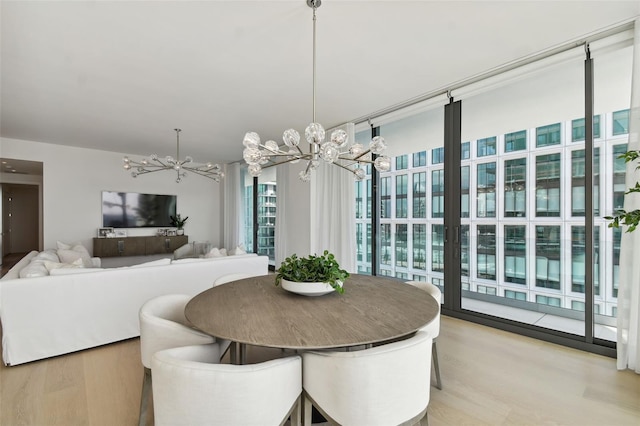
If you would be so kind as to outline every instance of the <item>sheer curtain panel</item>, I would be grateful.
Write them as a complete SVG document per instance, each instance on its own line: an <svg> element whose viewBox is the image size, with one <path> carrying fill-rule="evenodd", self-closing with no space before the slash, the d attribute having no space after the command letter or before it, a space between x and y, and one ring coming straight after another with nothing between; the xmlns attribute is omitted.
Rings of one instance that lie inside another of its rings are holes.
<svg viewBox="0 0 640 426"><path fill-rule="evenodd" d="M243 231L244 231L241 217L242 211L242 188L241 181L240 164L227 164L226 167L224 182L224 217L223 238L224 248L233 249L239 245L244 239Z"/></svg>
<svg viewBox="0 0 640 426"><path fill-rule="evenodd" d="M337 260L342 268L352 273L356 273L355 208L355 179L352 173L334 165L321 162L310 183L312 187L311 208L311 254L321 254L324 250L328 250L335 255ZM352 122L339 127L347 132L350 141L355 140L355 128ZM327 136L337 128L327 130Z"/></svg>
<svg viewBox="0 0 640 426"><path fill-rule="evenodd" d="M640 229L631 233L623 232L621 243L620 270L620 281L618 299L617 327L618 331L617 344L617 369L631 369L640 374L640 264L637 260L640 256ZM640 150L640 18L635 21L631 100L629 122L629 135L628 150ZM626 183L627 188L634 186L640 177L635 167L639 164L635 161L627 164ZM624 207L626 211L632 211L640 208L640 194L632 193L625 196Z"/></svg>

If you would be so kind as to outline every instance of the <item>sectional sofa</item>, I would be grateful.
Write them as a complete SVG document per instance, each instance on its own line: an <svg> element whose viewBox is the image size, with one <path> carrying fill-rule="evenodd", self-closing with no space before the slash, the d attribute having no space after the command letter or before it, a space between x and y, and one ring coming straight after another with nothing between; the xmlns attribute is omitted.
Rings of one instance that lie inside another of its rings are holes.
<svg viewBox="0 0 640 426"><path fill-rule="evenodd" d="M39 252L31 252L10 270L0 281L0 317L2 325L2 357L5 365L15 365L85 349L139 336L138 311L141 305L151 298L164 294L177 293L195 295L209 288L218 277L233 273L243 273L256 276L268 274L268 257L249 254L201 259L162 259L138 265L115 268L100 268L90 267L99 263L94 259L89 267L61 268L51 275L20 278L20 271L31 264Z"/></svg>

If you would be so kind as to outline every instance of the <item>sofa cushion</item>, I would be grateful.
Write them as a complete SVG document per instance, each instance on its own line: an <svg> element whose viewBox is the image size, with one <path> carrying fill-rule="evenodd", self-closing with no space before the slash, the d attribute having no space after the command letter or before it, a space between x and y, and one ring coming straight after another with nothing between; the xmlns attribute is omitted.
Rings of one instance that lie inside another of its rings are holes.
<svg viewBox="0 0 640 426"><path fill-rule="evenodd" d="M84 267L92 267L93 265L90 254L85 247L79 244L74 246L70 249L58 249L57 253L59 258L59 262L68 264L73 263L76 259L81 259Z"/></svg>
<svg viewBox="0 0 640 426"><path fill-rule="evenodd" d="M57 262L61 262L55 250L53 249L48 249L38 253L34 258L34 260L45 260Z"/></svg>
<svg viewBox="0 0 640 426"><path fill-rule="evenodd" d="M37 260L32 260L29 264L20 270L19 274L20 278L29 278L49 276L49 272L44 263L49 261Z"/></svg>
<svg viewBox="0 0 640 426"><path fill-rule="evenodd" d="M79 258L69 263L62 263L58 262L44 261L44 265L49 272L50 272L55 269L64 268L83 268L84 266L83 262L81 258Z"/></svg>
<svg viewBox="0 0 640 426"><path fill-rule="evenodd" d="M218 257L222 257L227 256L226 248L225 250L224 248L220 249L214 246L204 257L207 258Z"/></svg>

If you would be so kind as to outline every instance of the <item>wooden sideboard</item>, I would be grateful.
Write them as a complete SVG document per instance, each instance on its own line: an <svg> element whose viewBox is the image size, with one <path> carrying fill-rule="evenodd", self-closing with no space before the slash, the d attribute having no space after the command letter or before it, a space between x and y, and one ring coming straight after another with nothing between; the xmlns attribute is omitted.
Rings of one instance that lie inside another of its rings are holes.
<svg viewBox="0 0 640 426"><path fill-rule="evenodd" d="M100 257L137 256L172 253L176 249L188 243L188 236L183 235L181 236L140 236L116 238L93 238L93 256Z"/></svg>

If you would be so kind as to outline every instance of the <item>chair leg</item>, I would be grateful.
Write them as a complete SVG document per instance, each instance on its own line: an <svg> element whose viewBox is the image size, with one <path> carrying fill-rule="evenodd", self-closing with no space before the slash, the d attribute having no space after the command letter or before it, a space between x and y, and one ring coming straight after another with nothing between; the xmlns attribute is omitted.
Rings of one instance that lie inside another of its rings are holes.
<svg viewBox="0 0 640 426"><path fill-rule="evenodd" d="M302 400L303 404L302 411L302 425L305 426L311 426L312 424L312 408L313 406L311 401L303 392Z"/></svg>
<svg viewBox="0 0 640 426"><path fill-rule="evenodd" d="M146 426L148 404L150 396L152 385L151 369L144 367L144 371L143 384L142 388L140 406L139 421L138 426Z"/></svg>
<svg viewBox="0 0 640 426"><path fill-rule="evenodd" d="M436 342L434 339L432 346L432 356L436 378L436 385L437 389L442 390L442 385L439 367Z"/></svg>

